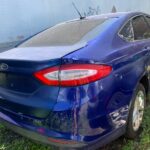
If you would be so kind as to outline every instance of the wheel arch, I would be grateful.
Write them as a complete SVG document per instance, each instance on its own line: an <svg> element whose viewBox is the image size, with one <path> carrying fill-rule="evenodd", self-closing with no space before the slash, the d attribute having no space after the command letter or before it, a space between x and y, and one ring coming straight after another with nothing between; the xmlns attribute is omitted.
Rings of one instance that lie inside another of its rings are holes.
<svg viewBox="0 0 150 150"><path fill-rule="evenodd" d="M144 86L147 98L148 101L149 99L148 100L149 94L149 90L150 86L149 83L149 78L147 74L146 74L143 76L142 77L139 82L140 83Z"/></svg>
<svg viewBox="0 0 150 150"><path fill-rule="evenodd" d="M129 110L130 110L133 99L134 96L137 88L139 84L139 83L143 85L144 86L147 98L147 101L149 101L150 99L149 93L150 87L148 74L146 73L142 74L141 76L137 82L137 83L134 88L131 100L129 104Z"/></svg>

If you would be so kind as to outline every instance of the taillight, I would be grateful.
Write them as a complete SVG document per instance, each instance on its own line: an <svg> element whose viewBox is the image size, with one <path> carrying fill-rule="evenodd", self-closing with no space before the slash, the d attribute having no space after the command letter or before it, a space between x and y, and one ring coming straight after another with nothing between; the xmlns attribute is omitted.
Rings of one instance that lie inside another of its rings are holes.
<svg viewBox="0 0 150 150"><path fill-rule="evenodd" d="M107 76L111 73L113 67L105 65L86 64L70 64L68 65L63 65L60 67L54 67L39 71L34 74L34 76L45 84L47 85L56 86L76 86L90 83L101 79Z"/></svg>

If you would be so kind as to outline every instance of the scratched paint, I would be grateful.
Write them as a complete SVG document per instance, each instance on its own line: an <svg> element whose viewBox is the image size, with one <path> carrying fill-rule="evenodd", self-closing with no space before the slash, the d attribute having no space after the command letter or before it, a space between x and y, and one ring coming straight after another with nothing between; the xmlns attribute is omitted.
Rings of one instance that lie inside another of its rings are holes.
<svg viewBox="0 0 150 150"><path fill-rule="evenodd" d="M79 17L77 13L73 7L72 2L73 1L74 2L82 14L87 16L104 13L120 11L141 11L150 13L150 8L149 10L150 2L149 0L138 1L136 0L128 1L130 0L121 1L123 0L74 0L70 1L70 0L57 0L20 0L12 0L14 1L6 0L0 0L0 18L1 22L0 27L0 47L5 47L6 45L9 46L8 42L12 42L12 44L16 42L17 41L21 41L36 33L54 25L60 22L61 22Z"/></svg>

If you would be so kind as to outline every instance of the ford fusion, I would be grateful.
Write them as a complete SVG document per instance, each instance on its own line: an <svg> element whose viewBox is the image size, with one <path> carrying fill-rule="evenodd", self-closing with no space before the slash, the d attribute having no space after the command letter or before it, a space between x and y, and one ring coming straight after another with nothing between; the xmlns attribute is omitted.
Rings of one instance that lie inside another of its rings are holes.
<svg viewBox="0 0 150 150"><path fill-rule="evenodd" d="M132 139L136 138L139 133L144 113L145 106L148 95L149 87L150 59L150 16L146 14L137 12L131 12L127 13L117 13L100 15L74 20L59 24L42 32L27 40L15 48L4 52L0 53L0 120L2 124L16 132L27 137L43 143L48 144L67 149L81 149L88 148L93 150L123 135Z"/></svg>

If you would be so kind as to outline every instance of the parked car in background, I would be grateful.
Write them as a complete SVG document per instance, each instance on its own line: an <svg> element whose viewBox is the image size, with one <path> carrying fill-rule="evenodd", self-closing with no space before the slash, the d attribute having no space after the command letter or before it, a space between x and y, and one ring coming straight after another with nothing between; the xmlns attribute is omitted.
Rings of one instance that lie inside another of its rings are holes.
<svg viewBox="0 0 150 150"><path fill-rule="evenodd" d="M4 52L0 54L0 117L1 123L14 131L27 137L43 143L54 145L61 148L76 149L95 149L125 134L129 138L134 139L138 136L143 117L144 111L148 97L150 72L150 16L146 14L138 12L129 12L125 13L116 13L100 15L74 20L59 24L38 34L24 42L14 49Z"/></svg>

